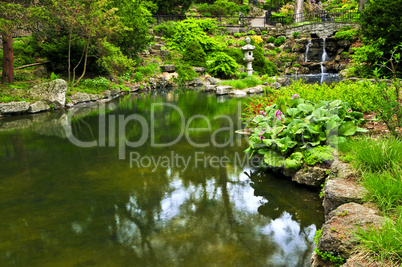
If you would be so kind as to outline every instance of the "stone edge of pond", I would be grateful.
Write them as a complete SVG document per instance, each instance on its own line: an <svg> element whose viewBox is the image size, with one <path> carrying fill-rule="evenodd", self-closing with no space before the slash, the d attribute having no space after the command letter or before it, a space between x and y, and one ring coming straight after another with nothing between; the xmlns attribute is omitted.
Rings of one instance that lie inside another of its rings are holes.
<svg viewBox="0 0 402 267"><path fill-rule="evenodd" d="M351 233L356 227L379 226L386 218L379 215L378 210L363 203L363 198L367 194L367 190L356 182L356 171L348 164L341 161L336 153L334 160L330 167L327 168L318 166L309 167L300 170L292 175L292 181L312 187L318 188L323 186L323 204L325 216L325 221L322 228L322 235L318 242L318 249L322 252L326 252L332 255L341 257L346 260L343 266L366 266L368 263L355 249L358 244ZM311 266L315 267L328 266L336 266L335 263L323 259L314 251L311 257Z"/></svg>

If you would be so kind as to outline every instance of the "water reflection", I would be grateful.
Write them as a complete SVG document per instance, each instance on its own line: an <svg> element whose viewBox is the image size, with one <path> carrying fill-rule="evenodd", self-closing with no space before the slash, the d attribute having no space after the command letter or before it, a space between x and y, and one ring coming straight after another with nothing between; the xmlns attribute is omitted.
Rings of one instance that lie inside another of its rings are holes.
<svg viewBox="0 0 402 267"><path fill-rule="evenodd" d="M149 141L142 146L131 150L147 156L168 156L173 152L188 158L198 152L205 156L229 157L227 164L216 166L195 164L194 158L186 169L173 165L154 168L137 166L130 168L128 160L118 160L118 147L111 146L87 148L76 147L61 133L62 123L50 123L13 131L0 132L0 214L2 221L0 228L0 264L15 266L38 265L86 265L187 266L245 265L270 266L307 266L309 254L312 250L312 235L322 222L322 212L317 194L296 186L287 179L274 174L256 171L236 161L235 154L243 151L248 144L244 138L237 135L233 146L194 148L184 138L168 149L151 147ZM110 116L136 113L150 120L150 104L170 101L178 105L182 111L186 120L196 114L206 115L211 121L211 131L228 126L228 121L212 119L218 115L227 115L234 119L238 117L237 106L239 99L226 99L220 104L214 95L189 93L148 96L139 96L114 100L114 107L107 111ZM92 140L99 135L98 114L96 109L69 122L72 130L79 140ZM169 140L177 136L180 120L171 110L162 108L157 112L156 141ZM205 143L210 140L210 132L190 132L191 139ZM232 137L230 131L223 131L216 135L216 142L223 143ZM127 133L133 141L139 134L127 126ZM205 126L203 121L194 121L192 127ZM119 128L107 125L106 131ZM113 136L107 136L107 145Z"/></svg>

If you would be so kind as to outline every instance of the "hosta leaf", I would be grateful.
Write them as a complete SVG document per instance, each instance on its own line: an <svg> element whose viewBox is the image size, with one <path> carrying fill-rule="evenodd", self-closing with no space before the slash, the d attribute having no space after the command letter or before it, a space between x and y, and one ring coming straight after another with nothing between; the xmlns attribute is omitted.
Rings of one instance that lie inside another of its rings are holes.
<svg viewBox="0 0 402 267"><path fill-rule="evenodd" d="M339 136L348 136L356 134L357 128L352 121L348 121L344 123L339 127L338 135L339 133Z"/></svg>
<svg viewBox="0 0 402 267"><path fill-rule="evenodd" d="M290 169L296 169L300 168L302 164L302 160L303 156L302 153L298 152L296 152L292 154L287 158L286 159L284 165L285 163L285 168Z"/></svg>
<svg viewBox="0 0 402 267"><path fill-rule="evenodd" d="M281 154L275 151L270 150L264 154L264 162L268 165L272 167L280 167L284 165L285 159Z"/></svg>

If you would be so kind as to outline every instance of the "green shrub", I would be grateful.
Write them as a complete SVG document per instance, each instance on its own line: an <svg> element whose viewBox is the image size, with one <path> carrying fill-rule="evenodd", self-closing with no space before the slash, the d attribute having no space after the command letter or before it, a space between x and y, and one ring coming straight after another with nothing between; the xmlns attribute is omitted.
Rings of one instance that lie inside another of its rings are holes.
<svg viewBox="0 0 402 267"><path fill-rule="evenodd" d="M276 38L272 36L270 36L267 40L268 43L274 43L276 39Z"/></svg>
<svg viewBox="0 0 402 267"><path fill-rule="evenodd" d="M212 74L213 75L224 78L227 78L231 76L235 75L238 69L238 65L234 59L225 53L223 52L216 52L210 56L210 61L208 65L208 72Z"/></svg>
<svg viewBox="0 0 402 267"><path fill-rule="evenodd" d="M269 33L266 31L261 31L261 35L264 35Z"/></svg>
<svg viewBox="0 0 402 267"><path fill-rule="evenodd" d="M378 105L380 98L377 85L366 80L358 82L344 81L328 85L324 83L322 85L316 84L306 84L301 81L295 82L290 85L279 92L281 97L285 99L290 98L293 94L297 94L309 101L316 102L323 100L328 101L338 99L349 103L352 109L364 112L376 111L378 109Z"/></svg>
<svg viewBox="0 0 402 267"><path fill-rule="evenodd" d="M322 146L312 147L311 149L305 150L301 153L303 153L303 158L305 163L312 166L317 164L318 163L329 162L333 160L334 158L334 153L335 149L333 147L324 145Z"/></svg>
<svg viewBox="0 0 402 267"><path fill-rule="evenodd" d="M172 38L173 36L176 32L176 23L173 21L166 21L168 22L164 22L158 25L154 28L155 33L159 35L163 35L166 38Z"/></svg>
<svg viewBox="0 0 402 267"><path fill-rule="evenodd" d="M255 35L255 31L251 30L248 32L248 35Z"/></svg>
<svg viewBox="0 0 402 267"><path fill-rule="evenodd" d="M242 73L240 74L244 74L240 76L245 76L241 79L235 80L226 80L221 82L220 84L223 85L229 85L233 87L231 88L238 89L242 89L254 87L263 83L262 81L255 76L247 76L247 74L246 73Z"/></svg>
<svg viewBox="0 0 402 267"><path fill-rule="evenodd" d="M358 29L350 29L345 31L343 31L341 30L337 32L336 33L334 37L337 40L351 40L360 33Z"/></svg>
<svg viewBox="0 0 402 267"><path fill-rule="evenodd" d="M296 38L301 34L299 32L293 32L292 36L294 37L292 38Z"/></svg>
<svg viewBox="0 0 402 267"><path fill-rule="evenodd" d="M234 33L234 37L239 38L242 36L241 33Z"/></svg>
<svg viewBox="0 0 402 267"><path fill-rule="evenodd" d="M274 41L274 45L278 47L282 45L286 40L286 38L284 37L280 37L278 38Z"/></svg>
<svg viewBox="0 0 402 267"><path fill-rule="evenodd" d="M197 74L194 70L193 67L187 64L182 64L178 66L176 71L178 74L178 76L177 81L179 85L183 85L187 82L191 81L195 78L199 76Z"/></svg>
<svg viewBox="0 0 402 267"><path fill-rule="evenodd" d="M147 63L146 66L140 66L136 68L136 71L141 73L146 76L154 76L160 73L159 65L156 63Z"/></svg>
<svg viewBox="0 0 402 267"><path fill-rule="evenodd" d="M136 72L133 77L133 78L136 82L140 82L143 81L143 76L144 76L142 72Z"/></svg>
<svg viewBox="0 0 402 267"><path fill-rule="evenodd" d="M79 82L79 86L80 85L87 87L91 89L96 89L100 91L108 90L110 88L111 84L111 82L107 79L104 77L97 77L93 79L84 79Z"/></svg>
<svg viewBox="0 0 402 267"><path fill-rule="evenodd" d="M233 47L228 47L224 49L224 52L231 57L240 65L244 65L245 61L243 60L244 58L244 53L241 49Z"/></svg>
<svg viewBox="0 0 402 267"><path fill-rule="evenodd" d="M183 53L183 60L188 64L193 66L206 67L206 54L199 43L195 40L191 40L188 44L186 48Z"/></svg>
<svg viewBox="0 0 402 267"><path fill-rule="evenodd" d="M98 49L98 56L99 54L98 64L102 67L109 73L119 75L127 72L132 71L133 67L135 63L132 59L126 57L121 51L119 47L117 47L103 39L99 42L97 47Z"/></svg>
<svg viewBox="0 0 402 267"><path fill-rule="evenodd" d="M263 50L260 46L256 46L255 50L254 51L254 57L253 66L254 70L262 74L267 74L271 76L275 75L276 71L277 73L277 68L275 64L265 58L263 51Z"/></svg>
<svg viewBox="0 0 402 267"><path fill-rule="evenodd" d="M36 43L32 37L27 37L25 38L15 38L13 41L14 62L14 66L17 67L25 65L34 63L35 61L35 57L39 57L38 52L39 49Z"/></svg>
<svg viewBox="0 0 402 267"><path fill-rule="evenodd" d="M58 79L60 79L61 75L59 74L55 74L53 71L50 75L50 80L52 81Z"/></svg>

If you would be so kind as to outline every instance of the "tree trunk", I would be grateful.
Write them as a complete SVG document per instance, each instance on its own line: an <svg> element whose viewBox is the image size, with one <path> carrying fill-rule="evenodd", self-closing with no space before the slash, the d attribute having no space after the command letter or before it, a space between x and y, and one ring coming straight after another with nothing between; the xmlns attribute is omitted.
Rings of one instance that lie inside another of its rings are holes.
<svg viewBox="0 0 402 267"><path fill-rule="evenodd" d="M303 8L304 0L295 0L294 9L295 23L303 22L304 20Z"/></svg>
<svg viewBox="0 0 402 267"><path fill-rule="evenodd" d="M2 79L2 83L8 83L12 84L14 81L14 69L13 56L13 41L12 34L13 33L9 32L7 34L3 34L2 36L3 50L3 66Z"/></svg>

